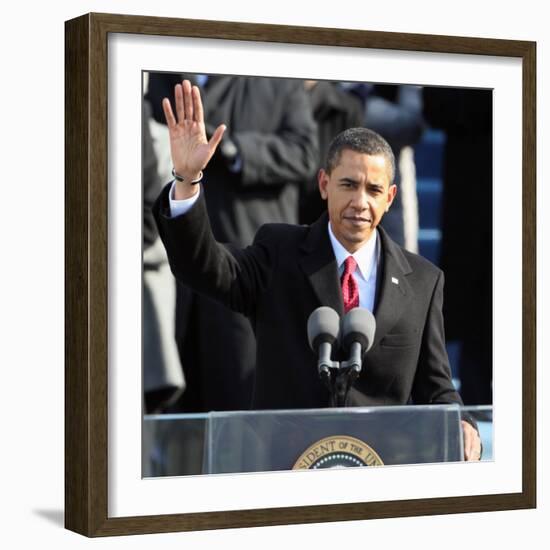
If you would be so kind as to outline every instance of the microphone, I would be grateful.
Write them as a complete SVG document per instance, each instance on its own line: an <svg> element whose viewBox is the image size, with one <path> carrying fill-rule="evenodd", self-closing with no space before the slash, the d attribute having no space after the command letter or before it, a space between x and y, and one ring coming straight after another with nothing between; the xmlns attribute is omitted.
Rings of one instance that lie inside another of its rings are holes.
<svg viewBox="0 0 550 550"><path fill-rule="evenodd" d="M330 369L338 366L330 360L332 347L338 340L340 327L340 320L338 315L335 310L326 306L322 306L313 311L308 318L307 327L308 341L311 348L314 352L318 354L318 367L320 376L330 379Z"/></svg>
<svg viewBox="0 0 550 550"><path fill-rule="evenodd" d="M360 372L362 364L362 360L367 351L371 348L373 343L376 329L376 322L374 317L369 310L362 308L353 308L343 317L341 325L341 337L344 350L349 353L350 360L346 362L346 366L348 366L358 373Z"/></svg>

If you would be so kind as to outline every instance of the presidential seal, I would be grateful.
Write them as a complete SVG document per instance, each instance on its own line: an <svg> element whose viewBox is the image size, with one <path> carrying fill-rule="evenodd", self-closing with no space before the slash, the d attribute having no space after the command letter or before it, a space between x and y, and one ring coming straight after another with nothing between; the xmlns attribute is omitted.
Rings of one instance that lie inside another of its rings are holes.
<svg viewBox="0 0 550 550"><path fill-rule="evenodd" d="M292 470L307 469L342 468L361 466L378 466L383 465L383 462L378 454L368 445L359 439L347 436L334 436L325 438L313 444L303 452L294 465Z"/></svg>

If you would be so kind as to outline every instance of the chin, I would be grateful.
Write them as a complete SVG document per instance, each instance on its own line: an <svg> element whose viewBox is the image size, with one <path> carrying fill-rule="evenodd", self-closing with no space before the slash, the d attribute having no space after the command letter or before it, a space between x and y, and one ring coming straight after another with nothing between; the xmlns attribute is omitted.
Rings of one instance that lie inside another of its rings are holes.
<svg viewBox="0 0 550 550"><path fill-rule="evenodd" d="M349 249L349 248L353 248L357 249L361 247L362 244L366 242L367 238L365 237L360 237L356 235L352 235L354 236L346 236L345 241L345 247Z"/></svg>
<svg viewBox="0 0 550 550"><path fill-rule="evenodd" d="M356 243L354 244L359 244L367 241L372 233L371 229L370 228L367 230L363 230L349 235L349 239L350 241Z"/></svg>

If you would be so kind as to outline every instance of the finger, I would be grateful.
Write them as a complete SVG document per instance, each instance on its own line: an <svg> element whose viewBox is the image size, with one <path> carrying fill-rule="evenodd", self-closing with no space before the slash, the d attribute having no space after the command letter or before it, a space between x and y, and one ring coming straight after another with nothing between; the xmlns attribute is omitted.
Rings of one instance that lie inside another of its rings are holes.
<svg viewBox="0 0 550 550"><path fill-rule="evenodd" d="M465 459L468 461L472 459L472 450L473 452L472 445L472 439L470 435L468 434L465 438Z"/></svg>
<svg viewBox="0 0 550 550"><path fill-rule="evenodd" d="M220 142L226 129L226 126L222 124L222 125L218 126L210 139L208 143L211 154L213 154Z"/></svg>
<svg viewBox="0 0 550 550"><path fill-rule="evenodd" d="M463 435L464 447L464 459L467 461L471 459L471 453L472 439L471 435L470 426L467 422L463 421L462 422Z"/></svg>
<svg viewBox="0 0 550 550"><path fill-rule="evenodd" d="M182 123L185 118L185 114L183 98L183 93L182 86L178 83L175 87L175 99L177 118L177 123Z"/></svg>
<svg viewBox="0 0 550 550"><path fill-rule="evenodd" d="M193 102L191 96L191 85L189 80L183 80L183 97L185 113L186 120L193 121Z"/></svg>
<svg viewBox="0 0 550 550"><path fill-rule="evenodd" d="M467 453L466 460L471 461L475 461L480 459L480 449L475 440L476 439L472 437L469 445Z"/></svg>
<svg viewBox="0 0 550 550"><path fill-rule="evenodd" d="M196 86L192 86L192 95L194 110L194 121L201 123L204 121L204 115L202 101L199 88Z"/></svg>
<svg viewBox="0 0 550 550"><path fill-rule="evenodd" d="M472 460L481 460L481 441L479 436L477 433L474 435L474 439L472 449Z"/></svg>
<svg viewBox="0 0 550 550"><path fill-rule="evenodd" d="M163 98L162 103L162 105L164 113L168 128L171 129L176 125L176 120L174 116L170 102L168 98Z"/></svg>

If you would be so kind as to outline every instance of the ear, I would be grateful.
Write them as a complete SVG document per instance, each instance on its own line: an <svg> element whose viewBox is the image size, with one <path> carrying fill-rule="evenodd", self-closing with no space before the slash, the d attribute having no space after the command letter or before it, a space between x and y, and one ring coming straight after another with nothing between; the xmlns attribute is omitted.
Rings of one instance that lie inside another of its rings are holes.
<svg viewBox="0 0 550 550"><path fill-rule="evenodd" d="M388 201L386 209L386 213L388 211L397 193L397 185L393 184L389 186L388 191Z"/></svg>
<svg viewBox="0 0 550 550"><path fill-rule="evenodd" d="M323 200L327 200L328 197L327 188L329 177L325 170L324 169L320 169L317 176L318 180L318 184L320 193Z"/></svg>

